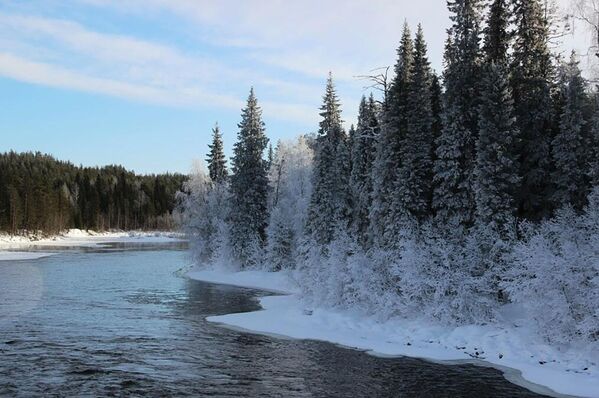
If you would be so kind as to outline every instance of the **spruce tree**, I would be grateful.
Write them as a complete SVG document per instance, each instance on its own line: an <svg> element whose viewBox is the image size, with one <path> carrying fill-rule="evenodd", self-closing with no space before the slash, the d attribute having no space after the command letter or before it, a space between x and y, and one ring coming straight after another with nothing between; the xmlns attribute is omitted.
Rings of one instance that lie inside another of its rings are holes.
<svg viewBox="0 0 599 398"><path fill-rule="evenodd" d="M473 182L476 159L475 146L478 134L478 119L479 83L481 76L480 31L481 18L480 14L481 4L480 0L449 0L448 4L453 24L449 31L449 35L446 45L445 58L446 68L444 72L445 90L443 98L443 130L436 143L436 159L434 167L434 180L435 186L433 204L438 222L444 224L451 221L463 225L470 225L474 217L475 203Z"/></svg>
<svg viewBox="0 0 599 398"><path fill-rule="evenodd" d="M352 224L353 230L357 236L358 240L364 247L368 242L367 232L369 224L369 211L371 206L373 185L372 182L372 169L376 153L376 144L380 129L379 123L377 115L378 111L378 107L371 93L368 100L363 96L360 103L358 121L354 136L351 154L351 169L350 184L352 195L353 211Z"/></svg>
<svg viewBox="0 0 599 398"><path fill-rule="evenodd" d="M399 150L401 163L396 183L397 189L395 200L399 200L398 207L405 216L422 220L430 214L430 199L432 187L432 166L431 149L433 145L433 123L431 87L431 72L427 54L427 50L422 29L419 24L415 39L410 74L411 78L408 87L406 112L407 126Z"/></svg>
<svg viewBox="0 0 599 398"><path fill-rule="evenodd" d="M209 174L211 181L217 183L222 183L227 179L228 173L226 166L226 160L224 152L222 136L218 124L216 124L212 131L212 144L208 145L210 149L207 159Z"/></svg>
<svg viewBox="0 0 599 398"><path fill-rule="evenodd" d="M551 118L550 83L552 74L551 55L548 46L548 24L544 15L542 2L538 0L514 0L514 13L516 26L511 68L511 84L517 121L521 136L520 163L522 180L519 191L519 216L536 220L549 216L551 209L551 196L550 171L552 167L550 146L551 138Z"/></svg>
<svg viewBox="0 0 599 398"><path fill-rule="evenodd" d="M373 168L373 196L370 214L369 239L374 243L380 246L387 246L397 235L398 229L401 228L400 221L401 212L398 201L393 200L396 193L396 187L399 169L401 165L400 147L407 129L407 94L409 86L413 54L413 44L409 27L406 22L398 50L398 59L395 66L395 77L391 83L382 119L381 133L377 145L376 157Z"/></svg>
<svg viewBox="0 0 599 398"><path fill-rule="evenodd" d="M351 195L349 186L350 164L350 156L348 148L348 140L342 125L340 106L333 82L332 75L329 74L320 114L322 118L318 133L315 154L313 176L313 189L308 211L307 230L319 244L326 245L334 239L336 230L348 228L351 213Z"/></svg>
<svg viewBox="0 0 599 398"><path fill-rule="evenodd" d="M233 254L242 266L252 265L256 262L259 251L265 244L265 230L267 223L268 178L267 161L263 158L268 142L264 129L264 124L261 118L262 111L258 104L252 87L249 95L246 108L242 112L242 119L239 125L238 139L234 147L234 155L232 159L232 175L230 181L231 202L230 223L230 241Z"/></svg>
<svg viewBox="0 0 599 398"><path fill-rule="evenodd" d="M583 113L587 100L585 90L585 83L582 77L574 52L566 69L566 85L563 90L564 96L563 107L559 119L559 131L552 141L552 155L555 167L552 179L554 183L553 196L556 206L572 205L576 210L582 210L588 193L587 186L587 170L588 164L587 151L584 133L585 122Z"/></svg>

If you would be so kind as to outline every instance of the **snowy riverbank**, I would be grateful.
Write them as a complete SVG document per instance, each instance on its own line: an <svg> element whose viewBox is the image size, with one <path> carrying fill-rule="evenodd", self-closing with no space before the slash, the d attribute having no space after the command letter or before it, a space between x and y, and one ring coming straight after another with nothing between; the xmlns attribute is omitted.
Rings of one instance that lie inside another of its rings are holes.
<svg viewBox="0 0 599 398"><path fill-rule="evenodd" d="M599 352L589 352L587 346L560 350L539 341L526 327L526 319L517 320L514 311L510 311L510 323L506 327L469 325L455 328L444 327L413 321L393 320L382 323L373 318L361 314L324 309L306 308L302 303L292 280L287 274L255 271L233 272L194 269L187 273L189 277L196 280L289 293L284 296L269 296L260 298L263 311L208 317L209 321L268 335L281 335L293 338L322 340L349 347L365 350L374 355L417 357L434 361L469 362L484 366L492 366L502 370L510 381L540 393L555 395L564 394L588 397L599 397Z"/></svg>
<svg viewBox="0 0 599 398"><path fill-rule="evenodd" d="M72 229L60 235L49 237L41 237L34 235L26 235L28 236L0 234L0 261L7 260L26 260L40 258L55 254L46 250L56 251L62 247L92 247L110 243L163 243L183 241L184 237L182 234L173 232L153 231L148 232L144 231L122 231L104 232L84 231L76 229ZM38 251L41 249L45 251ZM37 251L31 251L33 249Z"/></svg>

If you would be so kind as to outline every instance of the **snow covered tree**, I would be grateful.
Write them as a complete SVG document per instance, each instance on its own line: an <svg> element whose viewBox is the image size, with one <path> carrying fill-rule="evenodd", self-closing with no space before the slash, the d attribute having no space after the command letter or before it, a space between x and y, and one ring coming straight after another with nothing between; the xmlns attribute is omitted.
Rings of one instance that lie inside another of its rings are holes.
<svg viewBox="0 0 599 398"><path fill-rule="evenodd" d="M476 208L477 218L483 225L487 225L507 237L512 235L516 229L517 203L517 188L520 181L519 174L519 162L518 155L519 135L514 114L513 103L506 69L504 65L493 62L486 67L481 89L481 101L479 115L479 137L477 143L477 157L475 178Z"/></svg>
<svg viewBox="0 0 599 398"><path fill-rule="evenodd" d="M196 263L210 265L227 261L229 255L228 238L228 226L226 222L228 215L228 189L226 181L221 183L215 183L206 173L202 165L197 164L184 185L184 191L178 194L181 211L183 216L182 225L183 230L189 238L191 255Z"/></svg>
<svg viewBox="0 0 599 398"><path fill-rule="evenodd" d="M481 0L449 0L448 4L453 24L449 31L449 36L446 44L445 57L446 68L444 72L445 90L443 98L443 129L436 143L436 159L434 167L434 182L435 186L433 202L437 220L442 224L452 222L467 225L473 222L475 206L473 183L476 158L475 145L478 133L478 118L479 84L481 76L480 23Z"/></svg>
<svg viewBox="0 0 599 398"><path fill-rule="evenodd" d="M308 231L317 242L322 245L330 243L334 237L336 229L348 227L351 215L351 193L349 188L350 166L350 157L347 137L342 125L340 105L336 93L331 74L329 74L320 114L321 120L317 139L313 177L313 191L309 208L307 227Z"/></svg>
<svg viewBox="0 0 599 398"><path fill-rule="evenodd" d="M548 23L544 16L542 0L515 0L513 13L516 27L511 66L511 83L518 126L521 134L520 163L522 178L519 195L519 216L537 220L550 215L551 209L550 174L551 166L551 118L550 85L552 73L551 56L548 46Z"/></svg>
<svg viewBox="0 0 599 398"><path fill-rule="evenodd" d="M262 111L258 104L252 87L249 95L246 108L242 112L242 119L239 125L238 139L234 147L234 155L232 159L232 175L230 179L231 202L230 225L230 233L231 245L235 259L239 261L243 267L257 264L260 249L265 244L268 215L267 203L268 197L268 179L267 161L263 158L268 142L261 117Z"/></svg>
<svg viewBox="0 0 599 398"><path fill-rule="evenodd" d="M353 231L357 236L359 242L363 245L367 245L367 232L369 224L369 213L372 200L372 192L373 188L372 179L372 169L376 154L376 144L380 129L378 118L378 106L371 93L368 100L363 96L359 108L359 113L357 127L354 134L351 156L351 167L350 184L353 201L353 210L352 225Z"/></svg>
<svg viewBox="0 0 599 398"><path fill-rule="evenodd" d="M422 29L419 24L415 39L410 74L411 78L408 87L406 113L407 125L399 150L401 162L396 183L397 189L395 200L399 201L398 206L405 215L421 220L430 215L430 199L432 188L432 165L431 150L433 146L433 123L431 87L431 72L427 54L427 49Z"/></svg>
<svg viewBox="0 0 599 398"><path fill-rule="evenodd" d="M296 141L288 142L283 141L278 143L274 156L269 178L272 186L271 197L272 208L267 229L268 242L267 249L267 266L273 270L277 270L295 267L301 240L303 240L308 208L312 190L312 172L313 152L304 136L300 136Z"/></svg>
<svg viewBox="0 0 599 398"><path fill-rule="evenodd" d="M212 144L208 145L210 149L206 160L208 164L209 175L212 181L216 183L222 183L227 179L228 173L226 166L226 161L223 144L222 136L218 124L216 124L212 131Z"/></svg>
<svg viewBox="0 0 599 398"><path fill-rule="evenodd" d="M519 133L515 118L513 101L509 79L507 51L509 47L507 0L495 0L491 5L485 33L483 50L485 58L481 88L481 101L479 111L479 134L476 149L475 191L477 220L483 228L489 227L506 238L514 235L516 229L518 183L520 183L519 172Z"/></svg>
<svg viewBox="0 0 599 398"><path fill-rule="evenodd" d="M579 210L584 206L587 194L587 169L588 163L586 143L583 130L586 122L583 113L586 102L585 83L582 77L574 52L566 68L566 85L563 90L564 96L564 101L559 123L559 130L552 142L552 154L555 167L552 179L554 183L553 197L558 209L568 204Z"/></svg>
<svg viewBox="0 0 599 398"><path fill-rule="evenodd" d="M406 110L413 54L413 44L409 27L406 22L398 50L398 57L395 67L395 76L391 83L386 101L387 106L384 110L382 117L381 133L378 141L376 157L373 168L373 197L370 215L369 237L372 242L381 246L386 246L395 238L400 227L399 217L401 213L398 202L393 200L396 191L397 173L401 165L400 146L407 129L407 118Z"/></svg>

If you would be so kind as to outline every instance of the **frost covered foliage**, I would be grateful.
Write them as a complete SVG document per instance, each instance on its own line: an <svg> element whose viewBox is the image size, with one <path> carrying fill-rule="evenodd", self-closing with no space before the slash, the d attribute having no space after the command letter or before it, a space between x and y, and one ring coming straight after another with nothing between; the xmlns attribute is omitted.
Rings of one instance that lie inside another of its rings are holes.
<svg viewBox="0 0 599 398"><path fill-rule="evenodd" d="M527 226L525 233L525 239L515 245L511 257L510 278L502 283L511 300L522 305L525 309L529 318L535 320L539 333L551 341L559 342L582 341L594 341L599 345L599 188L595 188L589 199L589 204L582 214L578 215L569 207L562 209L554 219L542 222L539 226Z"/></svg>
<svg viewBox="0 0 599 398"><path fill-rule="evenodd" d="M278 143L270 168L269 177L271 187L270 208L270 217L267 229L267 243L266 266L274 271L286 268L294 268L300 241L304 235L304 228L306 224L307 211L312 193L312 174L313 152L308 143L308 139L303 136L294 141L282 141Z"/></svg>
<svg viewBox="0 0 599 398"><path fill-rule="evenodd" d="M218 183L212 182L202 165L196 165L184 187L184 192L179 193L180 206L183 219L182 224L184 232L188 235L193 259L198 263L205 264L226 261L229 252L228 245L228 227L225 221L228 213L228 187L226 182Z"/></svg>
<svg viewBox="0 0 599 398"><path fill-rule="evenodd" d="M385 320L391 317L420 318L438 321L445 324L484 323L493 321L498 304L498 276L507 245L491 229L476 231L469 235L454 229L450 237L440 229L428 224L419 229L404 231L395 248L391 250L376 249L365 252L355 240L346 234L339 233L336 239L327 246L327 250L308 250L297 274L305 299L314 305L324 305L336 308L358 310Z"/></svg>

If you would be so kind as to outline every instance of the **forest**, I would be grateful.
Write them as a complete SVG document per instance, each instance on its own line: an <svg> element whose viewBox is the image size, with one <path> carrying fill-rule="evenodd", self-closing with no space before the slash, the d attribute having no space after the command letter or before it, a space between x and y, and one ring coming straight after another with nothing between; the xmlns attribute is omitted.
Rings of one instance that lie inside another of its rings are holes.
<svg viewBox="0 0 599 398"><path fill-rule="evenodd" d="M93 167L75 166L71 163L57 160L50 156L39 153L21 153L9 152L0 154L0 231L13 234L42 232L48 234L55 234L69 228L90 229L99 231L115 229L127 230L138 229L170 229L174 227L173 212L175 205L175 194L180 190L187 177L180 174L138 175L119 166Z"/></svg>
<svg viewBox="0 0 599 398"><path fill-rule="evenodd" d="M448 30L442 73L438 76L429 63L424 32L419 25L414 34L406 23L390 81L374 76L382 95L362 97L357 123L346 132L332 76L328 78L320 112L321 120L317 133L278 143L273 151L267 151L268 140L256 96L252 89L242 116L229 170L219 130L215 127L208 157L208 171L194 170L181 197L184 222L197 263L211 266L291 272L307 305L348 309L387 319L391 317L420 318L451 325L504 322L506 308L518 308L530 321L538 335L553 343L599 344L599 118L596 87L582 77L577 53L566 56L551 50L552 21L542 0L449 0L452 25Z"/></svg>

